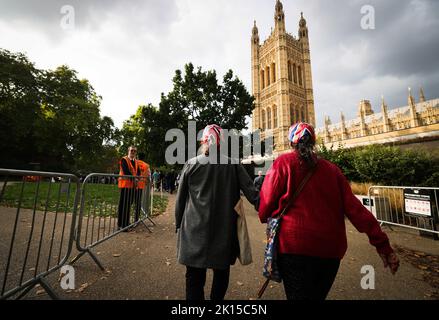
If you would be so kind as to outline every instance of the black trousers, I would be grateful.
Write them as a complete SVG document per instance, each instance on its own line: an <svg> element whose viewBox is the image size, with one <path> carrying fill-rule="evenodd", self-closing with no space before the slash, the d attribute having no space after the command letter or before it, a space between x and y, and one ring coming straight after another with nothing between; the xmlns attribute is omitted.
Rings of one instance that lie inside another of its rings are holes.
<svg viewBox="0 0 439 320"><path fill-rule="evenodd" d="M134 215L135 213L135 221L136 223L139 219L141 208L141 204L142 194L143 190L139 189L137 190L133 188L122 188L120 194L118 209L118 228L125 228L131 224L130 219L131 214L130 214L133 203L135 204Z"/></svg>
<svg viewBox="0 0 439 320"><path fill-rule="evenodd" d="M124 228L130 225L130 210L135 198L135 196L136 190L132 188L122 188L120 192L120 195L118 209L118 227L120 228Z"/></svg>
<svg viewBox="0 0 439 320"><path fill-rule="evenodd" d="M206 282L206 275L207 269L203 269L191 267L187 267L186 274L186 300L199 301L205 301L204 291L204 287ZM213 281L211 290L210 299L214 301L223 301L228 288L230 272L230 268L228 268L224 270L213 269Z"/></svg>
<svg viewBox="0 0 439 320"><path fill-rule="evenodd" d="M143 192L143 189L138 189L137 191L136 189L134 202L135 204L135 222L139 221L141 209L141 204Z"/></svg>
<svg viewBox="0 0 439 320"><path fill-rule="evenodd" d="M338 271L340 263L340 259L329 259L296 255L280 254L278 257L278 264L280 273L282 277L287 300L308 300L321 301L325 300L332 286Z"/></svg>

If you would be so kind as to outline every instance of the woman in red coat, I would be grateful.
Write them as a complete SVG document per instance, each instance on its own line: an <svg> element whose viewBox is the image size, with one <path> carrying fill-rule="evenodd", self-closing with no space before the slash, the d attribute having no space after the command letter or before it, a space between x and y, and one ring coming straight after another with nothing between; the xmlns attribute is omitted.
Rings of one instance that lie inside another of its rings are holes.
<svg viewBox="0 0 439 320"><path fill-rule="evenodd" d="M268 172L261 190L260 197L259 217L262 223L266 223L268 218L279 215L311 167L316 164L316 170L295 201L282 219L278 247L278 263L284 286L287 300L324 300L329 292L335 279L341 260L347 251L347 243L345 225L346 216L359 232L366 233L371 244L375 246L384 263L384 267L389 267L393 275L398 270L399 261L392 248L386 235L381 229L377 220L361 203L354 195L347 180L338 167L330 162L322 159L318 159L314 151L316 139L313 127L305 123L298 123L290 128L288 137L294 151L285 154L276 159Z"/></svg>

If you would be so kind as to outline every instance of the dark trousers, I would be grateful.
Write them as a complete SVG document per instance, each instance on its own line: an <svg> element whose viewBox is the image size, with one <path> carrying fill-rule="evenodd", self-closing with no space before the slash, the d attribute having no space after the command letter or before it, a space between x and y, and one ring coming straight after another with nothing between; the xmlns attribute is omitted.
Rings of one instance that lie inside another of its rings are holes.
<svg viewBox="0 0 439 320"><path fill-rule="evenodd" d="M135 222L139 221L141 209L141 204L143 192L143 189L138 189L137 191L136 189L134 202L135 204Z"/></svg>
<svg viewBox="0 0 439 320"><path fill-rule="evenodd" d="M296 255L280 254L278 257L278 264L280 273L282 277L287 300L308 300L321 301L325 300L332 286L338 271L340 263L340 259L329 259Z"/></svg>
<svg viewBox="0 0 439 320"><path fill-rule="evenodd" d="M130 209L135 199L136 194L136 190L132 188L122 188L120 192L120 196L118 208L118 227L120 228L124 228L130 225Z"/></svg>
<svg viewBox="0 0 439 320"><path fill-rule="evenodd" d="M187 267L186 276L186 300L199 301L205 301L204 292L204 288L206 281L206 275L207 269L203 269L190 267ZM228 269L222 270L214 269L213 281L211 290L210 299L214 301L223 301L228 288L230 272L230 268L226 268Z"/></svg>

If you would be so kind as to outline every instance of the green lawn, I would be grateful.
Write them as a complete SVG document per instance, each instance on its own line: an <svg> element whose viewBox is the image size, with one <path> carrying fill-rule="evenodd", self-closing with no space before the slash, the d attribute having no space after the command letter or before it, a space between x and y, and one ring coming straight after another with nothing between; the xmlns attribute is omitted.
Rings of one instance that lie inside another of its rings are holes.
<svg viewBox="0 0 439 320"><path fill-rule="evenodd" d="M31 209L35 206L37 210L42 211L47 210L50 212L72 212L73 210L76 188L76 184L41 182L27 182L25 183L18 182L7 185L0 201L0 206L13 207L18 207L21 197L21 208ZM85 185L84 210L84 217L90 214L98 216L117 216L117 210L119 199L119 190L116 185L104 184L94 184L90 183ZM164 212L167 206L168 200L166 196L162 198L158 195L154 195L153 204L153 215L158 215Z"/></svg>

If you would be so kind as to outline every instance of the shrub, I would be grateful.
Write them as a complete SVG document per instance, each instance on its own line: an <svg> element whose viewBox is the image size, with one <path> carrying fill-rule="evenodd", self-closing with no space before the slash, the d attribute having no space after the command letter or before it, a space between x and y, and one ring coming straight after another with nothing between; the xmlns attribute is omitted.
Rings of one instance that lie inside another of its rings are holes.
<svg viewBox="0 0 439 320"><path fill-rule="evenodd" d="M334 150L321 146L319 152L320 156L330 161L339 166L349 180L353 182L364 183L371 183L384 185L407 186L426 186L435 187L439 186L439 155L423 150L403 150L397 147L377 145L370 146L352 149L343 149Z"/></svg>

